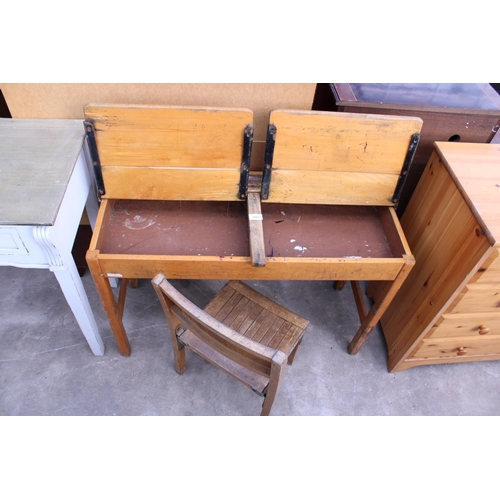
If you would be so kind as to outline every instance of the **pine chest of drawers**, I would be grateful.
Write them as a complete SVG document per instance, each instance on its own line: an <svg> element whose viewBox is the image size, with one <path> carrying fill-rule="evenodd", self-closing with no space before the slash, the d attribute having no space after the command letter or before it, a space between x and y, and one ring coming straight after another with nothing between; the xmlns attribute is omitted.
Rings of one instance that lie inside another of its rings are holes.
<svg viewBox="0 0 500 500"><path fill-rule="evenodd" d="M419 365L500 359L500 144L484 144L436 142L431 157L401 220L402 227L416 260L415 266L380 321L388 348L388 368L391 373ZM372 283L367 287L367 295L378 301L377 290L380 284Z"/></svg>

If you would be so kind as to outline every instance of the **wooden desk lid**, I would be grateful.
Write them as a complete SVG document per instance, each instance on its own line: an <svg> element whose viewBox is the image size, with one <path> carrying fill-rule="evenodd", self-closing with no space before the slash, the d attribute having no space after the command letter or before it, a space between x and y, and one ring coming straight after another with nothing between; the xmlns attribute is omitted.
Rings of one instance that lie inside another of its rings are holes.
<svg viewBox="0 0 500 500"><path fill-rule="evenodd" d="M263 199L270 202L309 203L320 203L340 205L360 205L391 206L395 204L394 197L414 134L419 134L423 123L421 118L361 114L288 110L271 111L270 124L275 127L274 150L272 156L272 172L269 187L269 197ZM268 151L270 141L268 136Z"/></svg>
<svg viewBox="0 0 500 500"><path fill-rule="evenodd" d="M183 200L238 200L245 132L250 125L253 135L253 111L246 109L168 106L100 105L89 104L84 110L86 119L93 123L105 190L105 198L126 199Z"/></svg>

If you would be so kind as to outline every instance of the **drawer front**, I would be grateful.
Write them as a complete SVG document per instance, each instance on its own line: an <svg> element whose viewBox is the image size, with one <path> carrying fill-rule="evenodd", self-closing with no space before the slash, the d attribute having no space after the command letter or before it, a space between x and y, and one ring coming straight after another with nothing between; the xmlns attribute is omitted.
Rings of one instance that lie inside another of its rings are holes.
<svg viewBox="0 0 500 500"><path fill-rule="evenodd" d="M496 284L500 284L500 256L499 251L495 249L494 255L491 256L476 274L471 281L479 284L486 283Z"/></svg>
<svg viewBox="0 0 500 500"><path fill-rule="evenodd" d="M8 226L4 227L0 227L0 255L17 256L25 256L29 254L29 252L25 244L19 231L16 227Z"/></svg>
<svg viewBox="0 0 500 500"><path fill-rule="evenodd" d="M450 314L446 314L441 317L441 321L438 321L431 329L426 338L426 340L441 338L446 338L475 337L479 339L499 335L500 337L500 312L489 313L489 311L484 313Z"/></svg>
<svg viewBox="0 0 500 500"><path fill-rule="evenodd" d="M460 358L465 359L479 356L500 355L500 335L495 335L489 336L487 335L481 338L475 337L424 339L420 347L410 359L435 358Z"/></svg>
<svg viewBox="0 0 500 500"><path fill-rule="evenodd" d="M467 285L451 306L448 312L453 314L474 313L483 312L492 313L496 312L500 313L500 282L498 283L477 283Z"/></svg>

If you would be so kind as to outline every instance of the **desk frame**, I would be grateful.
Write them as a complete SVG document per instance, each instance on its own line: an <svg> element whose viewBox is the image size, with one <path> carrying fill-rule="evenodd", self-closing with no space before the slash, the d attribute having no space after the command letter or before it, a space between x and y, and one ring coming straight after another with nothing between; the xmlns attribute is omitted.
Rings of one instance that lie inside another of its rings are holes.
<svg viewBox="0 0 500 500"><path fill-rule="evenodd" d="M265 267L252 265L252 256L219 256L122 254L106 253L101 250L109 228L113 207L117 200L103 199L96 223L96 227L87 257L87 261L121 354L128 357L132 351L122 319L128 282L137 279L151 279L160 272L170 279L235 280L302 280L351 281L355 300L361 324L349 347L349 354L357 353L377 323L408 274L414 264L414 260L402 231L393 207L381 207L386 234L390 245L401 256L388 258L361 258L331 257L325 258L297 257L267 257ZM381 281L385 298L367 311L359 280ZM109 278L121 278L120 291L116 300Z"/></svg>

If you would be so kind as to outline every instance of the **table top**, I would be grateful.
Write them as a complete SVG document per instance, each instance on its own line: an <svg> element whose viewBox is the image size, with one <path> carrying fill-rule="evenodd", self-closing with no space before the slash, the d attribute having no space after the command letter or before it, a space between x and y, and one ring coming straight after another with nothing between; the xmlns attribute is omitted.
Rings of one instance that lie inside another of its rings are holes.
<svg viewBox="0 0 500 500"><path fill-rule="evenodd" d="M82 120L38 119L7 119L0 119L0 225L50 225L54 224L68 184L83 144L85 133Z"/></svg>
<svg viewBox="0 0 500 500"><path fill-rule="evenodd" d="M334 84L338 99L344 104L348 101L350 105L355 103L359 105L363 104L374 103L381 105L417 106L423 108L470 109L494 112L500 112L500 97L489 84L473 83L350 83L348 84Z"/></svg>
<svg viewBox="0 0 500 500"><path fill-rule="evenodd" d="M500 144L463 143L457 142L436 142L435 146L442 160L484 232L492 245L500 246Z"/></svg>

